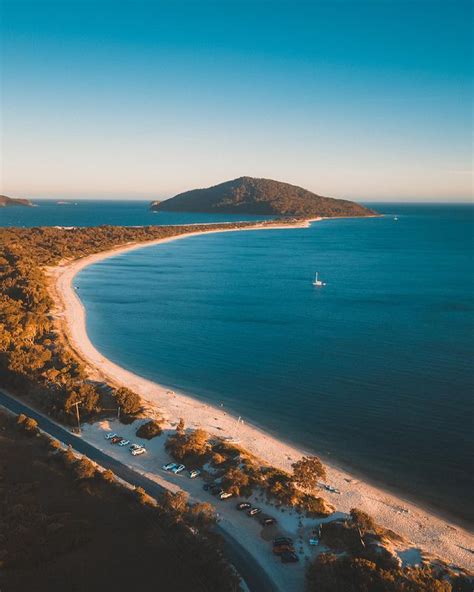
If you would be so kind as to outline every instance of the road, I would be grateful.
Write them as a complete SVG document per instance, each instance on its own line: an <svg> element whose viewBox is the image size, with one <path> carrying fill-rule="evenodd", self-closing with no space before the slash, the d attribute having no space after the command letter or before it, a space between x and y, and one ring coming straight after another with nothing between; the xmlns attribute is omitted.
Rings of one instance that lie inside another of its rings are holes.
<svg viewBox="0 0 474 592"><path fill-rule="evenodd" d="M142 487L150 496L158 498L166 489L158 484L86 442L49 418L0 390L0 405L16 414L22 413L36 420L40 428L54 438L67 445L71 445L74 450L85 455L103 467L111 470L119 477L132 485ZM236 568L251 592L279 592L279 589L262 567L248 551L226 531L217 525L218 533L223 537L226 555Z"/></svg>

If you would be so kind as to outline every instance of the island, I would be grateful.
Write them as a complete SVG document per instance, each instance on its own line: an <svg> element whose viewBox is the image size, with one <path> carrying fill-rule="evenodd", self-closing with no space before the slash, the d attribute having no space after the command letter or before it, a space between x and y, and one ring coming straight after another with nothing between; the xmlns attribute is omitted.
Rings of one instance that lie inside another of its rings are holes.
<svg viewBox="0 0 474 592"><path fill-rule="evenodd" d="M153 211L206 212L241 214L269 215L302 217L308 218L321 217L361 217L375 215L375 212L361 205L351 201L322 196L300 187L286 183L268 179L245 176L203 189L196 189L185 192L163 201L153 201L149 207Z"/></svg>
<svg viewBox="0 0 474 592"><path fill-rule="evenodd" d="M4 195L0 195L0 207L24 206L29 207L33 207L34 205L29 199L21 198L12 198Z"/></svg>

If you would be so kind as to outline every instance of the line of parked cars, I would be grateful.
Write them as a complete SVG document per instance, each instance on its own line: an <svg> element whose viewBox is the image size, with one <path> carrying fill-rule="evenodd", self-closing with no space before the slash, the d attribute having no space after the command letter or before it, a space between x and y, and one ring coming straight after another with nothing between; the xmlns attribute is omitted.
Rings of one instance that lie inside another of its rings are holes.
<svg viewBox="0 0 474 592"><path fill-rule="evenodd" d="M105 435L105 439L109 441L112 444L117 445L121 447L124 447L130 444L130 440L123 438L115 433L111 432ZM133 443L129 446L129 451L133 456L137 456L143 454L147 452L145 447L139 444Z"/></svg>
<svg viewBox="0 0 474 592"><path fill-rule="evenodd" d="M222 500L228 499L233 496L233 494L222 489L221 485L216 483L206 483L202 486L204 490L209 492L217 497Z"/></svg>
<svg viewBox="0 0 474 592"><path fill-rule="evenodd" d="M185 470L185 465L177 463L170 462L162 466L163 471L170 471L174 473L174 474L178 474ZM201 473L201 471L197 469L188 470L188 477L192 479L198 477Z"/></svg>
<svg viewBox="0 0 474 592"><path fill-rule="evenodd" d="M277 520L267 514L262 513L261 509L257 507L253 507L249 502L241 502L236 505L236 509L240 511L246 511L247 515L251 517L258 516L259 523L263 526L269 526L277 523Z"/></svg>

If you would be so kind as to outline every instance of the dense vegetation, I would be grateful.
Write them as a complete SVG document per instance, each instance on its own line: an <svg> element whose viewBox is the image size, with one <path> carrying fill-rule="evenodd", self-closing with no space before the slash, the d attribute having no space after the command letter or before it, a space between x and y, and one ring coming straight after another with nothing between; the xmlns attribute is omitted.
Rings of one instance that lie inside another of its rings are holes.
<svg viewBox="0 0 474 592"><path fill-rule="evenodd" d="M161 202L154 202L150 205L152 210L203 212L218 212L307 217L367 216L375 213L360 205L350 201L320 196L300 187L272 180L247 177L242 177L204 189L196 189L179 194L168 200Z"/></svg>
<svg viewBox="0 0 474 592"><path fill-rule="evenodd" d="M96 465L84 457L78 457L68 450L63 450L57 442L39 434L34 421L22 415L17 419L0 413L0 588L5 591L14 590L86 592L145 589L206 592L235 592L240 589L234 572L223 558L220 540L211 530L216 518L213 511L206 503L190 506L185 494L166 494L156 502L139 488L129 489L120 485L111 471L99 471Z"/></svg>
<svg viewBox="0 0 474 592"><path fill-rule="evenodd" d="M140 401L137 395L126 389L112 391L88 380L83 366L58 333L52 313L53 303L48 288L48 280L45 268L124 244L162 238L196 231L196 226L165 227L151 226L134 228L102 226L101 227L64 229L47 227L26 229L14 228L3 228L0 232L0 385L30 399L63 422L73 424L78 402L82 419L90 419L105 410L111 411L119 406L124 415L132 415L140 411ZM252 226L251 222L200 227L206 229Z"/></svg>
<svg viewBox="0 0 474 592"><path fill-rule="evenodd" d="M307 592L467 592L472 590L473 581L471 577L440 562L418 567L403 566L399 557L391 551L391 543L401 541L396 534L377 525L370 516L358 509L353 509L347 519L332 521L321 525L320 543L332 551L318 555L307 568Z"/></svg>
<svg viewBox="0 0 474 592"><path fill-rule="evenodd" d="M237 445L218 438L212 438L202 429L186 430L182 420L178 425L175 433L170 434L166 443L167 450L174 459L189 466L204 469L204 476L221 484L224 490L236 496L248 497L257 490L263 492L269 500L275 501L277 506L291 506L310 516L327 516L333 512L334 508L322 498L313 494L316 484L312 476L307 479L301 476L309 468L313 474L324 475L324 468L318 457L305 457L299 462L293 465L293 475L264 464L243 448Z"/></svg>
<svg viewBox="0 0 474 592"><path fill-rule="evenodd" d="M0 195L0 207L23 206L31 206L33 205L30 200L22 198L11 198L7 196L3 195Z"/></svg>

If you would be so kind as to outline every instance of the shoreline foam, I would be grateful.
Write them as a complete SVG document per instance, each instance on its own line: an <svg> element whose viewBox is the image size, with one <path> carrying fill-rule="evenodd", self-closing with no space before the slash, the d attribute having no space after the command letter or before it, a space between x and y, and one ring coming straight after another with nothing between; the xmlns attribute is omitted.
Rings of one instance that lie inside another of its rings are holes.
<svg viewBox="0 0 474 592"><path fill-rule="evenodd" d="M308 227L312 221L322 220L318 218L295 224L277 226L255 226L247 228L200 231L141 243L132 243L54 267L48 270L61 332L76 355L83 360L94 378L135 390L151 408L156 408L172 425L182 416L186 425L193 428L200 427L213 434L221 436L233 436L236 418L222 409L200 401L182 393L176 393L165 387L125 369L104 357L92 344L87 334L85 309L72 286L73 279L83 268L107 258L130 251L199 235L221 232L286 229ZM468 569L474 569L474 537L466 530L445 520L442 516L431 513L414 503L372 484L329 462L328 467L328 482L341 490L341 495L325 494L326 499L336 507L337 511L348 512L352 507L357 507L371 514L378 523L393 530L428 553ZM239 438L243 447L270 464L285 470L304 453L302 449L284 442L272 436L259 427L245 423L239 430Z"/></svg>

